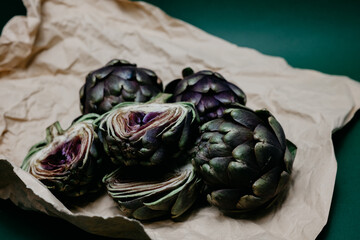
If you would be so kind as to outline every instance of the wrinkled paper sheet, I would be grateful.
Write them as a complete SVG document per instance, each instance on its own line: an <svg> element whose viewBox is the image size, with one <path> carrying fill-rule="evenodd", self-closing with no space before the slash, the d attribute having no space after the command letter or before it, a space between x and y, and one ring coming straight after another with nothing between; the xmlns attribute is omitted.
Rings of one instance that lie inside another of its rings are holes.
<svg viewBox="0 0 360 240"><path fill-rule="evenodd" d="M27 17L19 16L12 18L4 29L0 41L0 159L0 197L12 201L21 208L35 210L64 219L91 233L107 236L135 239L224 239L314 239L326 223L331 202L337 167L331 137L332 132L348 122L360 106L360 84L346 77L332 76L313 71L292 68L283 59L264 55L254 50L236 46L206 33L186 23L168 16L156 7L141 2L81 0L56 1L24 0L27 10ZM248 106L255 109L268 108L282 124L288 138L299 147L294 166L293 176L288 195L283 204L263 216L252 219L235 219L224 216L214 207L204 207L191 213L185 221L177 222L166 220L144 224L122 216L115 204L106 194L85 206L69 209L60 202L40 183L19 167L30 146L45 138L45 128L57 120L66 128L79 113L79 91L87 73L102 66L113 58L126 59L143 67L153 69L165 83L180 77L182 68L190 66L196 71L206 69L217 71L244 90L248 97Z"/></svg>

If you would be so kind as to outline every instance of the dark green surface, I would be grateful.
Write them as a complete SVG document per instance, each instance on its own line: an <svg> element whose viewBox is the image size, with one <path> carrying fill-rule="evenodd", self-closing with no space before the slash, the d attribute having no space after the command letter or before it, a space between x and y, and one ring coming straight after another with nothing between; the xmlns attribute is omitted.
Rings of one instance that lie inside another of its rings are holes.
<svg viewBox="0 0 360 240"><path fill-rule="evenodd" d="M305 68L318 70L329 74L346 75L360 82L360 1L275 1L258 0L252 1L180 1L153 0L147 1L160 7L171 16L179 18L204 30L236 44L256 49L265 54L284 57L294 67ZM334 134L333 139L338 165L338 171L330 214L328 223L317 239L327 239L331 240L344 239L360 239L360 164L360 147L359 149L360 128L359 113L355 118L343 129ZM8 201L0 200L0 239L48 239L51 235L56 239L62 239L71 236L78 237L82 239L104 239L89 234L60 219L56 219L42 214L21 210ZM0 28L14 15L25 14L25 10L21 4L20 0L0 1Z"/></svg>

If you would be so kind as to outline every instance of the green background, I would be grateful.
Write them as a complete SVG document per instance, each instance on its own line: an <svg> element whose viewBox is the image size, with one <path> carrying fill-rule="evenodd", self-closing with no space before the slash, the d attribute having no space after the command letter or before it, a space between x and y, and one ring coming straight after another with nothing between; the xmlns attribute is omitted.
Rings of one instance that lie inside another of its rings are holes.
<svg viewBox="0 0 360 240"><path fill-rule="evenodd" d="M242 1L203 1L189 0L179 1L157 0L149 0L148 2L158 6L171 16L181 19L206 31L238 45L253 48L265 54L284 57L291 66L299 68L315 69L325 73L348 76L360 82L360 1L333 0L329 1L268 1L264 0ZM359 112L351 122L333 135L334 146L338 164L338 170L332 203L328 222L317 239L360 239L360 182L359 178L360 168L359 164L360 156L359 140L360 136L360 129ZM8 200L0 200L0 239L50 239L62 239L70 236L85 239L107 239L89 234L64 221L35 212L21 210ZM3 27L9 19L15 15L26 15L26 11L20 0L10 0L0 2L0 26Z"/></svg>

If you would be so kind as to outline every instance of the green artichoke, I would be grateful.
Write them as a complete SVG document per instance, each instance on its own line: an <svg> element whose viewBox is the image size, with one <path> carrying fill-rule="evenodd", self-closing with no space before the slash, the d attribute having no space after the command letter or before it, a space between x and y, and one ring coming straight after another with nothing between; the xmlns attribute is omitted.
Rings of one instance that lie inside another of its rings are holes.
<svg viewBox="0 0 360 240"><path fill-rule="evenodd" d="M198 126L198 117L192 103L160 103L152 102L150 103L121 103L112 110L104 114L99 121L99 133L100 139L103 143L105 151L113 163L122 165L131 166L137 165L144 166L156 166L165 162L169 163L169 160L180 159L181 154L188 148L197 132Z"/></svg>
<svg viewBox="0 0 360 240"><path fill-rule="evenodd" d="M162 82L153 71L145 68L139 68L134 64L132 64L124 60L113 59L103 67L91 72L87 75L85 83L80 90L80 107L83 114L94 112L100 114L107 112L114 106L122 102L146 102L158 94L163 91Z"/></svg>
<svg viewBox="0 0 360 240"><path fill-rule="evenodd" d="M166 86L165 91L167 93L173 94L172 98L170 98L169 102L179 102L183 101L188 102L192 102L195 106L199 115L201 123L221 117L225 109L230 105L236 103L244 105L246 104L246 95L242 90L235 85L227 81L223 76L216 72L205 70L194 73L191 68L185 68L183 71L183 79L175 79Z"/></svg>
<svg viewBox="0 0 360 240"><path fill-rule="evenodd" d="M266 206L275 200L277 196L284 191L289 181L296 152L296 146L286 139L283 129L277 120L266 110L253 111L243 106L238 106L235 108L230 108L224 111L222 118L216 119L203 124L200 129L200 136L197 141L192 160L193 165L203 178L206 184L210 190L207 198L209 203L217 207L224 212L231 213L241 213L251 211Z"/></svg>
<svg viewBox="0 0 360 240"><path fill-rule="evenodd" d="M171 216L171 218L177 218L187 212L201 194L203 187L203 182L196 174L191 164L189 164L163 176L154 176L150 177L145 173L142 178L134 178L133 176L139 176L139 173L133 174L126 168L124 169L120 168L109 174L104 177L103 181L106 185L109 194L119 205L122 212L128 216L140 220L149 220L158 218Z"/></svg>
<svg viewBox="0 0 360 240"><path fill-rule="evenodd" d="M95 192L100 188L102 175L98 168L102 166L102 146L94 129L92 124L93 120L100 116L96 114L89 114L83 116L75 121L67 130L63 130L58 121L46 129L46 140L34 145L29 151L22 164L21 168L34 176L49 188L53 193L59 197L78 197L91 192Z"/></svg>

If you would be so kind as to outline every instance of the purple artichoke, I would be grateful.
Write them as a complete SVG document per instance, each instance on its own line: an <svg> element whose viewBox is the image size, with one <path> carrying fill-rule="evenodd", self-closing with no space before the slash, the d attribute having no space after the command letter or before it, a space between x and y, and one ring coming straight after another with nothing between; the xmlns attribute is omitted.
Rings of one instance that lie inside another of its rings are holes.
<svg viewBox="0 0 360 240"><path fill-rule="evenodd" d="M90 112L101 114L106 112L119 103L124 102L146 102L163 91L162 82L153 71L145 68L139 68L135 65L123 60L114 59L101 68L91 72L87 75L85 83L80 90L80 107L83 114L92 113Z"/></svg>
<svg viewBox="0 0 360 240"><path fill-rule="evenodd" d="M188 102L192 102L195 106L199 115L201 123L217 118L222 116L225 109L230 105L237 103L244 105L246 104L246 95L242 90L235 85L227 81L223 76L216 72L205 70L194 73L191 68L186 68L182 71L183 79L175 79L166 86L165 91L167 93L173 94L172 98L170 98L169 102L179 102L183 101Z"/></svg>

